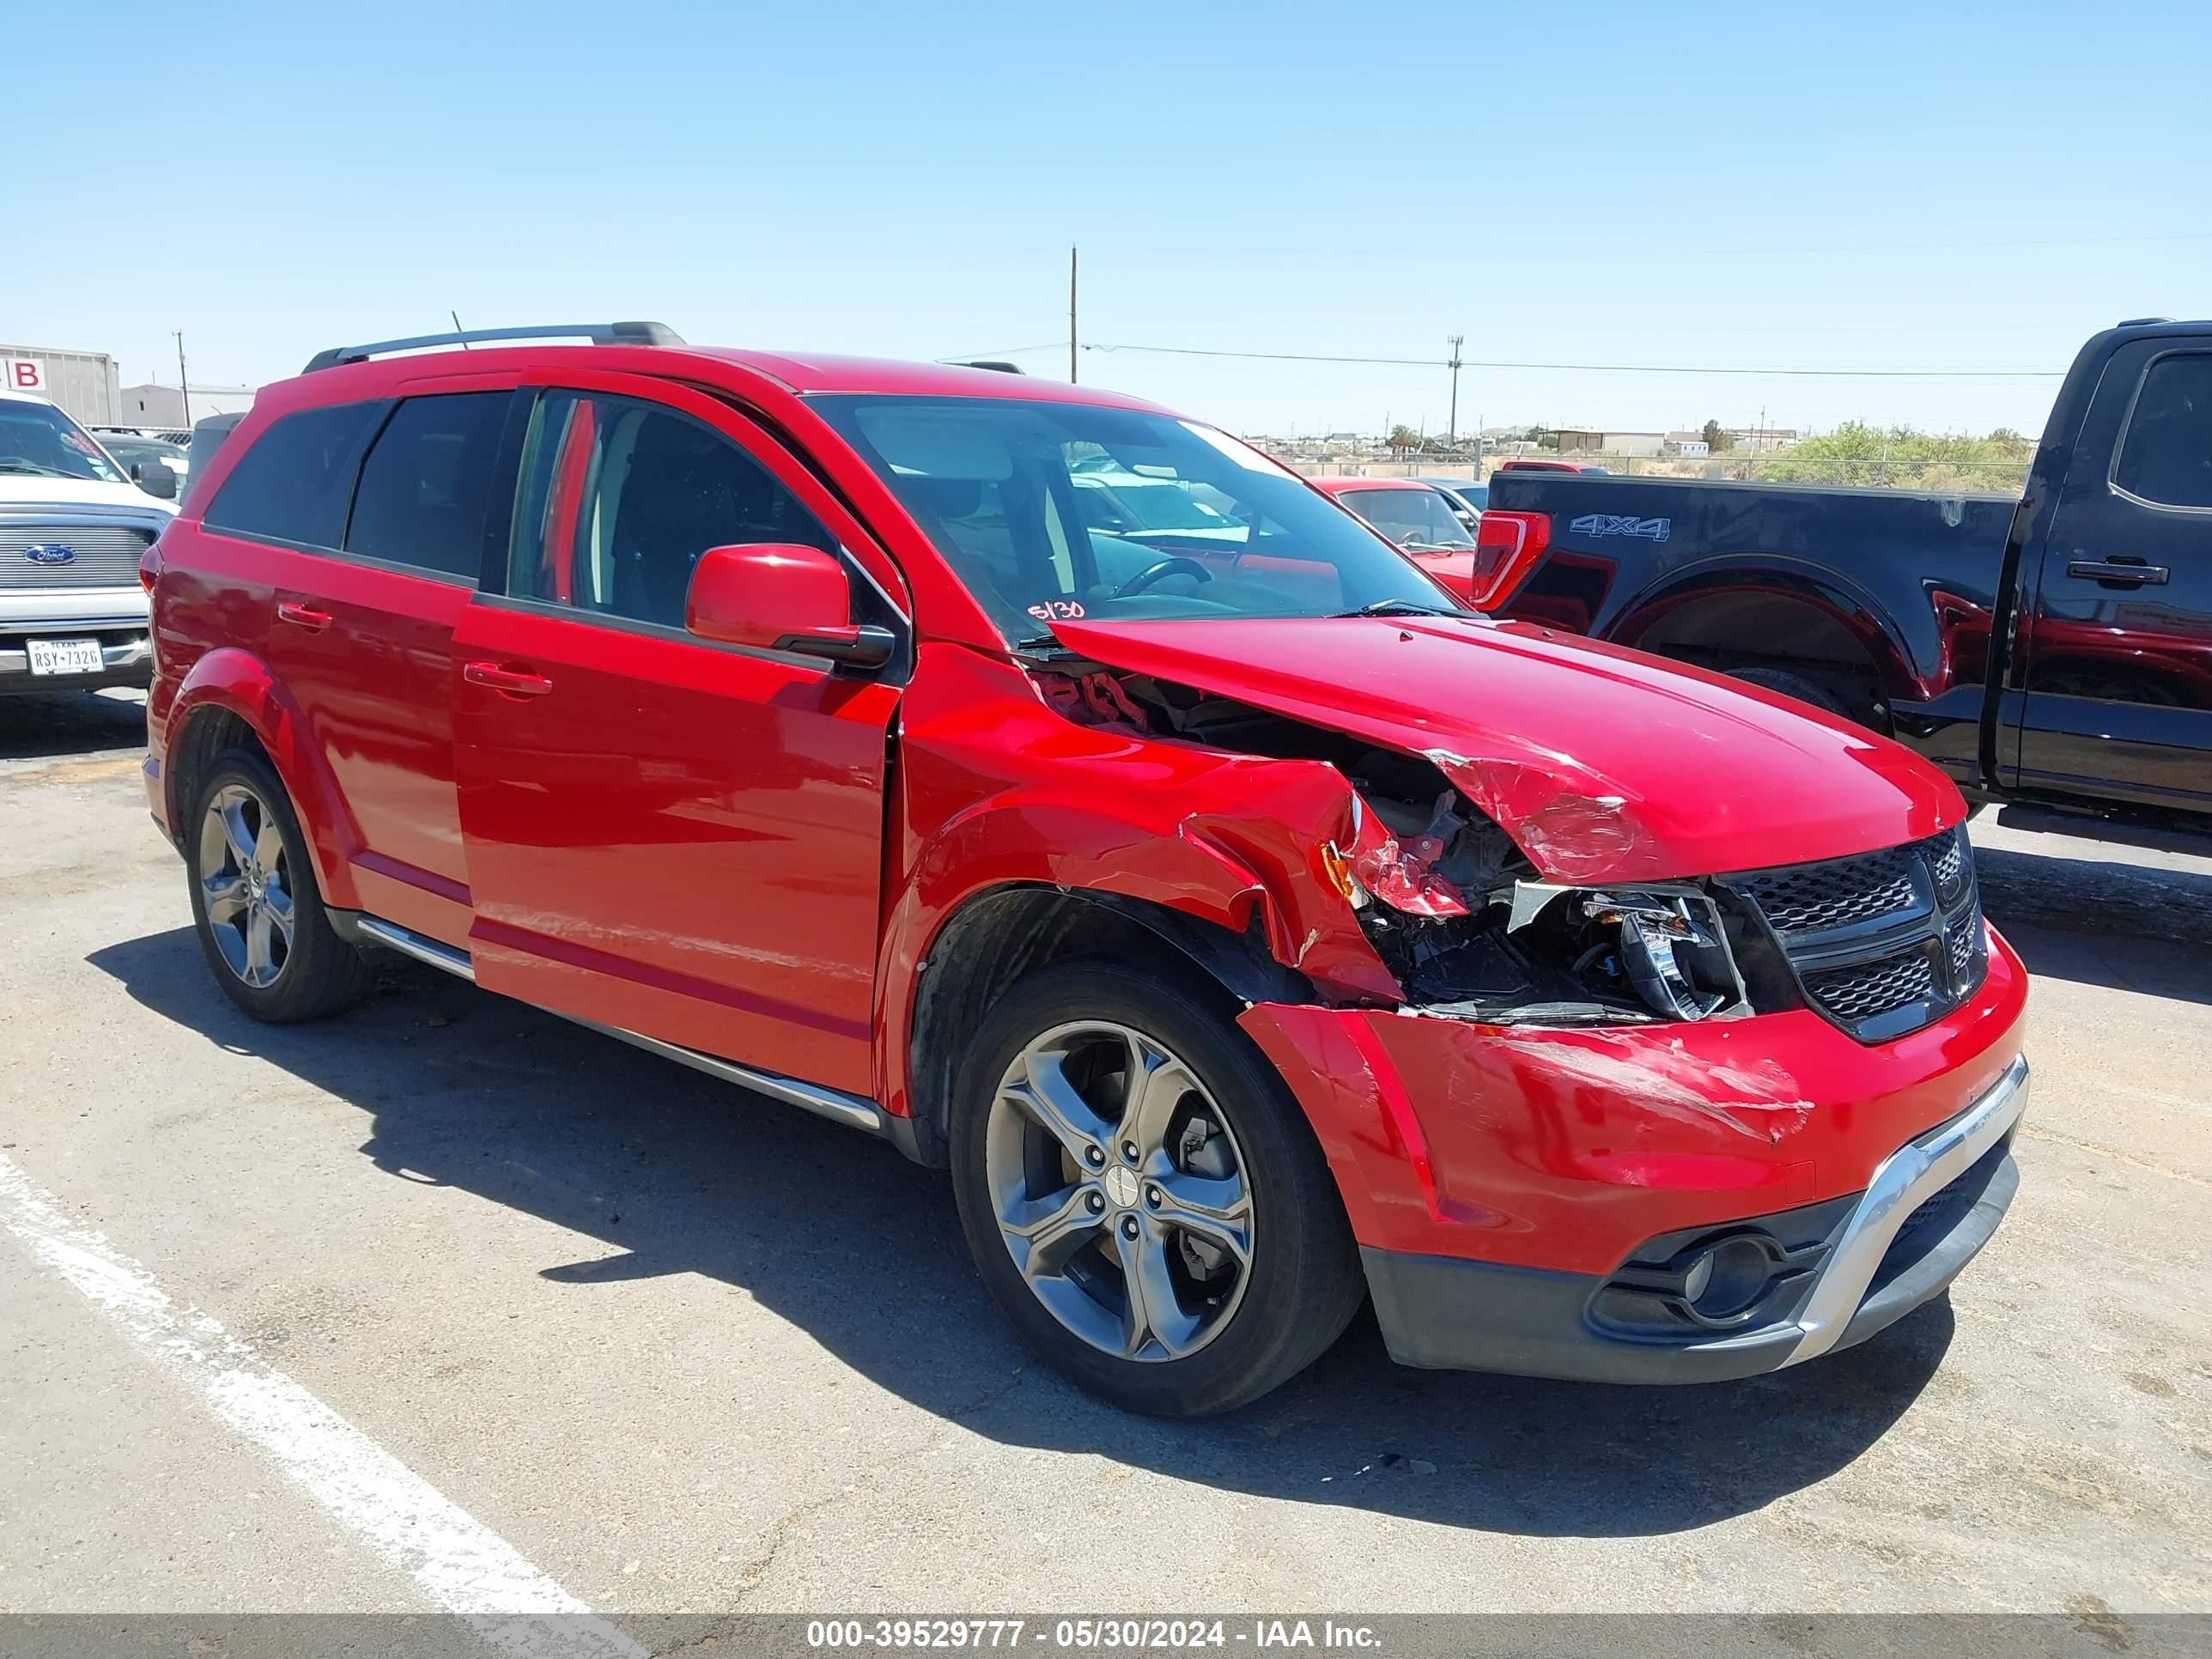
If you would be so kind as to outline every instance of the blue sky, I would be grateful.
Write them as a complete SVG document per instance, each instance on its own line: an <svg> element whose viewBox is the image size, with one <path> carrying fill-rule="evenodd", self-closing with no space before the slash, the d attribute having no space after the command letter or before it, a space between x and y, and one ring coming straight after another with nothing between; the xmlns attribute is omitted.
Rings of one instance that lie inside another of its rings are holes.
<svg viewBox="0 0 2212 1659"><path fill-rule="evenodd" d="M1169 5L394 5L348 7L42 8L9 19L13 150L0 339L113 352L127 380L175 375L169 331L185 331L195 380L258 383L287 374L322 345L445 325L646 316L700 341L935 357L1064 341L1067 246L1083 246L1083 337L1094 343L1438 359L1459 331L1474 361L2058 371L2088 332L2128 315L2212 313L2211 9L2172 5L1517 6L1398 4L1365 23L1347 6ZM2040 425L2056 381L1705 377L1483 368L1462 373L1461 421L1646 425L1894 420L1954 430ZM1082 374L1249 431L1445 423L1443 369L1277 363L1086 351ZM1031 372L1065 374L1065 345L1023 356Z"/></svg>

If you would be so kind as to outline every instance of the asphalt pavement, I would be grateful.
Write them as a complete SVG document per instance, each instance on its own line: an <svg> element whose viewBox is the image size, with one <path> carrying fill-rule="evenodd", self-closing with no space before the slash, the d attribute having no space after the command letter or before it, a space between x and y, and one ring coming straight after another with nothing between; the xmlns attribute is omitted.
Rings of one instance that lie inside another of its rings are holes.
<svg viewBox="0 0 2212 1659"><path fill-rule="evenodd" d="M1364 1321L1310 1374L1240 1415L1188 1425L1133 1419L1091 1401L1032 1363L989 1305L964 1255L945 1181L882 1146L395 958L367 1007L316 1026L258 1026L222 998L192 941L182 869L143 810L138 706L113 696L0 702L0 1612L430 1611L493 1570L567 1613L993 1610L2019 1611L2063 1614L2094 1632L2146 1613L2212 1610L2212 861L1974 826L1988 908L2033 969L2033 1098L2019 1146L2023 1184L2009 1222L1950 1294L1869 1344L1780 1376L1714 1387L1644 1391L1395 1369Z"/></svg>

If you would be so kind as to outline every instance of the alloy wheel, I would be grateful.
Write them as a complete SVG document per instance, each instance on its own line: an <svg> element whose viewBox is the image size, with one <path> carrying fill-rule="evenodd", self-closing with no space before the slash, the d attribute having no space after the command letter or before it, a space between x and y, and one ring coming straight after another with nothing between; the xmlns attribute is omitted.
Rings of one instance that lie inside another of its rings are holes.
<svg viewBox="0 0 2212 1659"><path fill-rule="evenodd" d="M290 958L295 929L295 911L287 850L275 814L258 793L242 784L226 784L210 798L200 827L196 872L210 933L227 966L244 984L264 988L279 979Z"/></svg>
<svg viewBox="0 0 2212 1659"><path fill-rule="evenodd" d="M1224 1111L1191 1068L1156 1039L1122 1024L1086 1020L1057 1026L1033 1039L1009 1065L992 1103L986 1133L986 1162L996 1218L1006 1247L1036 1298L1071 1332L1101 1352L1146 1363L1179 1359L1206 1346L1233 1318L1250 1274L1254 1212L1243 1158Z"/></svg>

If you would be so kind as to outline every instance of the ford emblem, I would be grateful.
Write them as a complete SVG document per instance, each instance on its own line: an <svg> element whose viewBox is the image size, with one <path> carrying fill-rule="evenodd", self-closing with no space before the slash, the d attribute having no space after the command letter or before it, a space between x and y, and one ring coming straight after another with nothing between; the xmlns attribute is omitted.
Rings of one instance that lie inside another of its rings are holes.
<svg viewBox="0 0 2212 1659"><path fill-rule="evenodd" d="M75 548L64 544L46 544L29 546L24 550L24 557L32 563L52 566L73 563L77 556Z"/></svg>

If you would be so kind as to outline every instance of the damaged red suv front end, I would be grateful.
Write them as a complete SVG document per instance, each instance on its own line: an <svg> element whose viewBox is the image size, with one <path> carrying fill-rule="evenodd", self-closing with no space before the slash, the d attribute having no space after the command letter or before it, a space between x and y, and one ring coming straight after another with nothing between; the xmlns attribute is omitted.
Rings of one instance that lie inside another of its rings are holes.
<svg viewBox="0 0 2212 1659"><path fill-rule="evenodd" d="M2008 1144L2026 1100L2024 970L1982 919L1960 799L1947 780L1898 747L1740 684L1515 623L1408 616L1344 621L1060 626L1061 642L1110 669L1123 707L1166 741L1207 734L1279 755L1329 755L1352 786L1340 835L1320 840L1316 882L1341 896L1338 928L1308 927L1292 953L1322 989L1312 1000L1253 1002L1239 1020L1297 1095L1337 1176L1390 1351L1403 1362L1616 1381L1700 1382L1776 1369L1864 1339L1938 1293L1993 1232L2016 1183ZM1340 964L1358 960L1352 928L1389 975L1389 997Z"/></svg>

